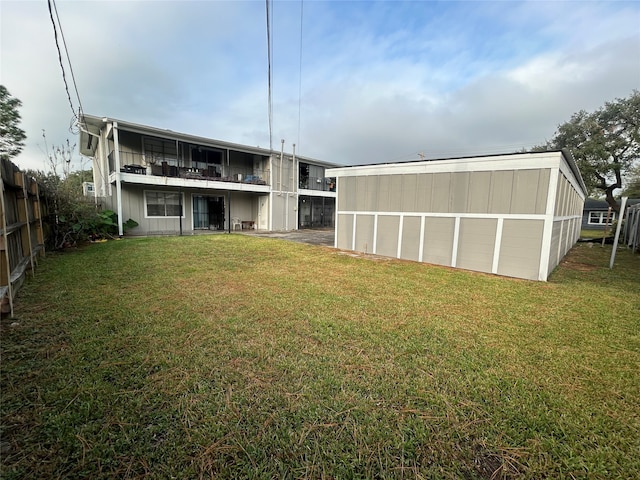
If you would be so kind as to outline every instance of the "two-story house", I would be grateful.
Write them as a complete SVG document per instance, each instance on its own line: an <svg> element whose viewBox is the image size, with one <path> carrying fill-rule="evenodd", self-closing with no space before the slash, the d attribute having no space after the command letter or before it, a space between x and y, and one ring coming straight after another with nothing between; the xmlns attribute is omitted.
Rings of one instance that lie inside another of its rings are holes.
<svg viewBox="0 0 640 480"><path fill-rule="evenodd" d="M245 228L274 231L313 227L333 227L335 220L335 178L327 178L324 170L338 165L307 158L284 152L284 140L279 151L237 144L175 132L114 119L83 115L80 122L80 153L93 159L94 192L103 207L114 210L118 215L122 235L122 222L130 218L140 224L130 232L139 235L193 233L202 230L232 231Z"/></svg>

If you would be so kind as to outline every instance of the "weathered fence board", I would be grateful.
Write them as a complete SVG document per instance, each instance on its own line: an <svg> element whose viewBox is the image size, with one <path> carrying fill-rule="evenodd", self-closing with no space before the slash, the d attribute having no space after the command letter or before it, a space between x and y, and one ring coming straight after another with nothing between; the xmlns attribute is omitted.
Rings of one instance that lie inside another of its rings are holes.
<svg viewBox="0 0 640 480"><path fill-rule="evenodd" d="M29 177L8 159L2 158L0 169L0 215L1 219L0 230L0 308L1 314L13 313L13 302L16 293L22 284L26 274L29 270L34 274L38 257L43 256L45 252L42 219L42 206L38 185L34 179Z"/></svg>

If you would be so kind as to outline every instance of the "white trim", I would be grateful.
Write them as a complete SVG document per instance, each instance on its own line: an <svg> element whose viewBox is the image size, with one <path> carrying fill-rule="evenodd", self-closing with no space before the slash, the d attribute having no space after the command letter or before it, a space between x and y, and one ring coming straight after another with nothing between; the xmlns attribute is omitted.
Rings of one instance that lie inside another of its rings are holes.
<svg viewBox="0 0 640 480"><path fill-rule="evenodd" d="M300 195L322 197L335 198L337 198L337 192L324 191L320 190L316 190L304 189L301 188L297 190L297 191Z"/></svg>
<svg viewBox="0 0 640 480"><path fill-rule="evenodd" d="M549 184L546 207L546 215L543 217L544 221L542 241L538 280L546 281L549 274L549 261L551 257L551 246L553 230L555 201L558 186L559 170L552 169L550 173Z"/></svg>
<svg viewBox="0 0 640 480"><path fill-rule="evenodd" d="M418 257L418 261L421 262L423 261L424 245L425 222L425 217L426 216L422 216L421 218L420 235L420 240Z"/></svg>
<svg viewBox="0 0 640 480"><path fill-rule="evenodd" d="M357 223L356 225L357 214L354 213L353 215L353 219L352 238L352 246L351 250L356 250L355 245L356 247L356 235Z"/></svg>
<svg viewBox="0 0 640 480"><path fill-rule="evenodd" d="M456 267L457 263L457 256L459 239L460 221L460 217L456 217L454 224L454 233L452 249L451 262L451 267Z"/></svg>
<svg viewBox="0 0 640 480"><path fill-rule="evenodd" d="M557 216L553 217L553 220L556 221L572 220L576 219L580 219L583 217L580 215L569 215L565 216Z"/></svg>
<svg viewBox="0 0 640 480"><path fill-rule="evenodd" d="M490 273L497 274L499 262L501 243L503 228L504 218L498 218L496 228L496 234L492 264L492 269Z"/></svg>
<svg viewBox="0 0 640 480"><path fill-rule="evenodd" d="M374 214L374 226L373 239L372 254L377 254L377 241L378 221L378 214Z"/></svg>
<svg viewBox="0 0 640 480"><path fill-rule="evenodd" d="M114 153L115 151L114 164L116 184L116 206L118 221L118 232L119 236L124 236L124 231L122 219L123 212L122 205L122 192L120 166L120 160L119 139L117 123L115 121L113 125L114 147Z"/></svg>
<svg viewBox="0 0 640 480"><path fill-rule="evenodd" d="M173 219L186 218L185 199L185 192L178 192L171 190L143 190L144 217L146 219ZM148 215L147 206L147 193L177 194L182 196L182 216L165 216L167 215L160 216L152 215ZM215 196L214 194L210 196Z"/></svg>
<svg viewBox="0 0 640 480"><path fill-rule="evenodd" d="M615 220L616 212L612 210L609 219L609 223L606 222L608 211L588 211L587 220L587 225L596 225L600 226L611 225ZM591 214L599 214L600 222L591 222Z"/></svg>
<svg viewBox="0 0 640 480"><path fill-rule="evenodd" d="M574 174L566 160L563 155L560 164L560 170L564 176L573 188L583 201L585 200L586 196L579 184Z"/></svg>
<svg viewBox="0 0 640 480"><path fill-rule="evenodd" d="M564 233L564 224L565 222L566 221L563 220L559 221L560 226L559 237L557 252L556 263L557 264L559 264L562 257L564 253L564 249L565 245L563 233Z"/></svg>
<svg viewBox="0 0 640 480"><path fill-rule="evenodd" d="M427 212L395 212L365 211L342 210L335 212L340 215L373 215L396 216L423 217L454 218L471 218L494 219L502 218L506 219L543 220L548 216L545 214L503 214L481 213L449 213Z"/></svg>
<svg viewBox="0 0 640 480"><path fill-rule="evenodd" d="M545 152L545 153L505 155L501 156L489 156L473 158L464 158L404 163L398 163L358 166L330 168L325 171L325 176L334 177L411 174L416 173L439 173L444 172L448 173L463 172L510 170L547 169L558 169L564 156L561 152Z"/></svg>
<svg viewBox="0 0 640 480"><path fill-rule="evenodd" d="M398 234L397 257L398 258L402 258L401 255L402 239L403 233L404 219L404 215L399 216Z"/></svg>

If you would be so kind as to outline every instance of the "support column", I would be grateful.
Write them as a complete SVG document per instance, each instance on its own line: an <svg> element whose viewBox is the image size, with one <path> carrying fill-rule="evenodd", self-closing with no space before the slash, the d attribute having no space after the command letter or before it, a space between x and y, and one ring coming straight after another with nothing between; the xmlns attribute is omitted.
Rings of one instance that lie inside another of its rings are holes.
<svg viewBox="0 0 640 480"><path fill-rule="evenodd" d="M122 194L121 179L120 164L119 145L118 126L116 121L113 124L114 145L115 159L115 168L116 190L117 215L118 219L118 233L121 238L124 234L122 215L123 215L122 208Z"/></svg>

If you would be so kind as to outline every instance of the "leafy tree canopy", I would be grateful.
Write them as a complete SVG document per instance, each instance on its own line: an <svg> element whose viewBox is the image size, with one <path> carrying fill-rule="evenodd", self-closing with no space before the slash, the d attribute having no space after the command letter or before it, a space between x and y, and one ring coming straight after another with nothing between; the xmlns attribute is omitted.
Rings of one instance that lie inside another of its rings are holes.
<svg viewBox="0 0 640 480"><path fill-rule="evenodd" d="M640 92L635 90L628 98L619 98L590 113L583 110L574 114L570 120L560 125L553 138L545 147L552 149L567 148L574 156L590 194L600 195L604 194L609 204L615 211L620 210L614 198L614 190L622 188L623 180L634 167L640 156Z"/></svg>
<svg viewBox="0 0 640 480"><path fill-rule="evenodd" d="M636 199L640 199L640 162L634 166L634 167L630 169L625 188L621 195Z"/></svg>
<svg viewBox="0 0 640 480"><path fill-rule="evenodd" d="M21 118L18 109L21 105L21 101L11 96L5 86L0 85L0 156L8 158L14 157L22 151L26 137L25 133L19 126Z"/></svg>

